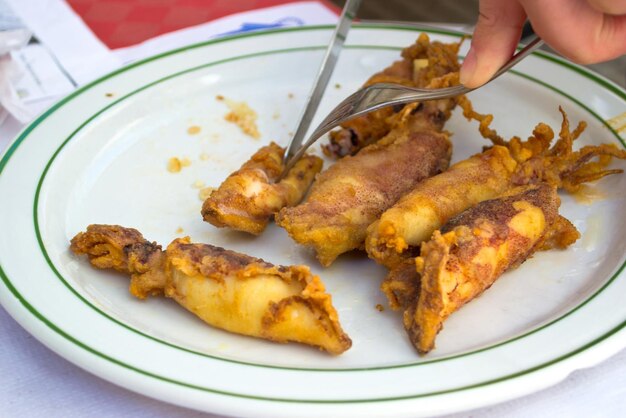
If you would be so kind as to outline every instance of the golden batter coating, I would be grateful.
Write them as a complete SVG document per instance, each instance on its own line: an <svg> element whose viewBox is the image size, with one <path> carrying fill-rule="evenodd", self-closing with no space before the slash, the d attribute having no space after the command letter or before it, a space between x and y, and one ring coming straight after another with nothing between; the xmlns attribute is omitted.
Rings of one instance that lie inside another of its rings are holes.
<svg viewBox="0 0 626 418"><path fill-rule="evenodd" d="M434 347L435 338L447 317L490 287L505 271L517 267L537 251L555 245L564 248L578 239L579 235L569 221L557 214L560 203L555 187L547 184L540 184L516 189L504 197L482 202L452 219L439 231L435 231L430 241L424 243L421 248L421 255L415 259L419 283L418 297L413 299L404 312L404 325L411 341L420 354L426 353Z"/></svg>
<svg viewBox="0 0 626 418"><path fill-rule="evenodd" d="M218 227L227 227L257 235L263 232L272 216L278 212L281 208L299 203L311 184L316 174L321 170L323 162L318 156L304 155L281 181L276 182L277 178L281 175L284 169L282 161L284 149L273 142L258 151L238 170L230 175L205 201L202 208L202 215L204 220Z"/></svg>
<svg viewBox="0 0 626 418"><path fill-rule="evenodd" d="M294 207L282 209L276 217L277 224L285 228L293 239L299 243L314 248L322 265L328 266L342 253L362 247L367 228L385 210L419 182L440 172L447 168L451 152L451 145L447 134L420 128L424 122L420 113L411 114L411 108L407 107L397 125L384 139L363 149L355 156L345 157L319 175L304 203Z"/></svg>
<svg viewBox="0 0 626 418"><path fill-rule="evenodd" d="M207 323L218 328L237 333L284 343L291 341L312 345L333 354L340 354L351 347L351 341L341 328L336 310L320 279L312 274L307 266L275 266L260 259L206 244L191 243L189 237L176 239L163 252L158 244L149 242L136 230L113 225L90 225L86 231L75 236L71 242L71 250L76 254L88 254L91 264L98 268L112 268L131 275L130 293L142 299L149 295L163 294L173 299Z"/></svg>
<svg viewBox="0 0 626 418"><path fill-rule="evenodd" d="M577 191L582 183L595 180L607 175L621 172L621 170L607 170L611 157L626 158L626 151L617 149L614 145L587 146L573 152L573 142L585 128L584 123L579 124L575 131L570 131L567 117L562 109L563 120L559 138L553 146L554 133L548 125L540 123L526 142L516 137L507 142L502 140L489 126L491 118L475 113L470 116L481 121L480 133L498 145L453 165L449 170L420 183L393 206L381 215L380 220L370 226L367 233L366 248L370 257L392 270L411 254L411 249L415 249L450 218L482 201L494 198L516 186L542 182L546 182L571 192ZM598 161L590 161L597 156Z"/></svg>
<svg viewBox="0 0 626 418"><path fill-rule="evenodd" d="M390 208L375 222L367 229L366 250L371 258L391 269L403 262L410 247L418 247L420 243L430 238L432 232L440 227L450 218L477 203L497 196L511 187L510 179L518 164L511 156L507 148L500 146L495 147L453 165L446 171L419 184Z"/></svg>
<svg viewBox="0 0 626 418"><path fill-rule="evenodd" d="M92 265L99 269L114 269L122 273L131 275L130 292L136 297L143 299L150 295L156 296L162 294L167 280L163 270L163 253L159 244L145 240L139 231L115 225L101 225L95 224L89 226L86 232L78 233L71 241L71 250L76 254L87 254Z"/></svg>
<svg viewBox="0 0 626 418"><path fill-rule="evenodd" d="M382 292L386 295L390 308L394 310L398 310L409 306L419 297L420 277L417 272L414 258L407 258L390 270L384 281L382 282L380 287Z"/></svg>
<svg viewBox="0 0 626 418"><path fill-rule="evenodd" d="M429 88L446 87L434 80L451 73L457 73L460 67L457 56L460 43L444 44L437 41L431 42L428 35L422 33L414 44L404 49L401 54L402 58L381 72L374 75L365 83L363 87L378 83L394 83L412 87ZM329 156L342 157L346 155L354 155L362 148L381 139L390 132L394 122L389 118L401 110L404 106L384 108L344 123L339 130L331 132L328 145L323 146L324 153ZM422 111L430 119L441 128L450 115L450 112L456 103L456 99L441 100L425 102ZM459 84L457 78L453 84Z"/></svg>

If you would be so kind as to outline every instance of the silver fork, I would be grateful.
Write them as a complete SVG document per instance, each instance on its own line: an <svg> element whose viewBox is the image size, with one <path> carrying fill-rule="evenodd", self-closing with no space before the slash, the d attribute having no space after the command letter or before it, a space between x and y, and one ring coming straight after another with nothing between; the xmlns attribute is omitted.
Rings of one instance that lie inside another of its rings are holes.
<svg viewBox="0 0 626 418"><path fill-rule="evenodd" d="M349 120L384 107L400 104L422 101L442 99L458 96L475 90L461 85L438 89L425 89L408 87L396 84L386 83L377 83L361 89L349 96L333 109L301 147L299 143L291 142L284 159L287 163L282 174L287 173L313 143L330 130ZM543 44L542 40L535 36L533 40L511 57L494 75L488 82L492 81L506 72Z"/></svg>

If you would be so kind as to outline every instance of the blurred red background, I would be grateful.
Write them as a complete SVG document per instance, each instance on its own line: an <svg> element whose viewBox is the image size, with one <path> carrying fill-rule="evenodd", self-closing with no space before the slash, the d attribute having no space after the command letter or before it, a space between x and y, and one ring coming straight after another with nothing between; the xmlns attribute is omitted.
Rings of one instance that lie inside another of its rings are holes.
<svg viewBox="0 0 626 418"><path fill-rule="evenodd" d="M161 34L206 22L235 13L255 9L297 2L296 0L120 0L66 0L73 9L85 22L101 41L113 49L132 45ZM322 4L334 11L341 11L328 0L317 0Z"/></svg>

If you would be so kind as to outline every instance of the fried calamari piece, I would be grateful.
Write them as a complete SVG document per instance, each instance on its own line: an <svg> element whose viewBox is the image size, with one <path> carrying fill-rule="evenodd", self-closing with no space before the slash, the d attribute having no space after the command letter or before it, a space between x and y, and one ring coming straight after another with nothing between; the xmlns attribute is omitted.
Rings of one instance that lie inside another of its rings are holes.
<svg viewBox="0 0 626 418"><path fill-rule="evenodd" d="M130 293L142 299L149 295L163 294L173 299L207 323L218 328L237 333L284 343L291 341L312 345L333 354L340 354L351 347L351 341L341 328L336 310L320 279L312 274L306 266L276 266L259 259L206 244L191 243L188 237L174 240L164 252L158 244L147 242L137 230L112 225L90 225L86 231L75 236L71 242L71 250L76 254L87 254L92 264L98 268L112 268L131 275Z"/></svg>
<svg viewBox="0 0 626 418"><path fill-rule="evenodd" d="M381 284L381 289L387 297L390 306L393 310L404 309L408 308L411 303L417 300L421 285L420 276L417 271L414 257L410 256L402 260L402 262L391 268L386 278ZM546 233L545 240L539 250L547 250L555 248L564 249L579 238L579 233L566 218L559 216L552 227ZM462 216L460 215L454 219L457 224L462 222ZM443 227L448 230L453 221L451 219L450 224ZM521 188L514 188L513 193L523 189ZM464 214L471 214L471 211L465 211ZM546 187L545 184L534 187ZM530 188L534 186L526 186L526 188Z"/></svg>
<svg viewBox="0 0 626 418"><path fill-rule="evenodd" d="M584 121L579 122L575 129L571 131L568 116L560 105L559 110L562 116L562 122L558 140L552 146L552 141L555 137L554 132L550 126L544 123L539 123L527 141L523 141L518 136L506 141L489 126L493 120L493 115L483 115L475 112L471 103L466 97L462 96L458 101L463 110L464 116L470 120L477 120L479 124L479 131L483 137L490 140L493 144L506 146L519 165L512 179L513 185L523 185L535 182L547 182L571 193L579 191L584 183L597 180L608 175L623 173L622 169L605 169L611 162L613 157L626 160L626 150L620 149L614 144L603 144L583 147L576 152L573 148L574 142L584 131L587 125Z"/></svg>
<svg viewBox="0 0 626 418"><path fill-rule="evenodd" d="M255 153L240 169L233 173L205 200L201 212L204 220L218 227L227 227L257 235L263 232L272 216L278 212L281 208L299 203L316 175L322 168L322 160L317 156L306 155L301 158L281 181L275 182L282 173L284 168L282 161L284 149L273 142Z"/></svg>
<svg viewBox="0 0 626 418"><path fill-rule="evenodd" d="M356 156L343 158L319 175L304 203L294 207L282 209L276 217L277 224L285 228L291 237L299 243L314 248L322 265L328 266L342 253L362 247L367 228L385 210L419 182L444 170L448 165L451 152L451 145L447 134L418 128L423 121L421 113L412 114L409 106L403 111L404 117L384 139L363 149Z"/></svg>
<svg viewBox="0 0 626 418"><path fill-rule="evenodd" d="M430 88L437 88L449 86L434 80L451 73L457 73L459 69L459 63L457 57L460 43L445 44L437 41L430 42L429 36L423 33L418 38L414 44L404 49L401 54L402 58L381 72L374 75L365 83L363 87L378 83L394 83L411 87ZM341 125L342 129L331 132L329 143L323 147L324 153L329 156L342 157L346 155L354 155L362 148L381 139L391 130L394 122L389 119L400 110L401 107L387 107L354 119ZM450 112L456 103L456 98L426 102L421 110L430 119L441 128L443 124L450 116ZM458 84L458 76L453 83Z"/></svg>
<svg viewBox="0 0 626 418"><path fill-rule="evenodd" d="M475 113L469 116L481 121L480 132L496 144L490 149L453 165L448 171L422 182L390 208L367 230L366 249L370 257L389 268L393 268L412 255L410 249L416 248L450 218L482 201L494 198L516 186L544 182L571 192L576 191L582 183L599 179L607 175L621 172L621 170L607 170L611 157L626 158L626 151L617 149L614 145L585 146L578 151L572 149L574 141L584 129L584 123L580 124L574 131L570 131L567 116L561 108L563 120L559 138L553 146L554 133L548 125L541 123L534 129L533 134L526 142L516 137L507 142L502 140L489 126L492 118Z"/></svg>
<svg viewBox="0 0 626 418"><path fill-rule="evenodd" d="M419 184L395 204L383 213L381 217L368 228L366 243L366 250L371 258L391 269L403 262L410 247L417 248L420 243L430 238L433 231L439 228L450 218L475 204L499 195L511 187L510 179L518 164L511 156L507 148L499 146L495 147L453 165L446 171Z"/></svg>
<svg viewBox="0 0 626 418"><path fill-rule="evenodd" d="M404 312L404 325L411 341L420 354L425 354L434 347L435 338L448 316L489 288L504 272L520 265L536 251L549 248L553 245L564 248L573 243L580 236L572 224L557 213L560 202L555 187L547 184L540 184L516 189L504 197L482 202L452 219L439 231L434 232L431 240L422 244L420 257L415 259L416 269L419 276L419 290ZM406 303L408 296L400 299Z"/></svg>

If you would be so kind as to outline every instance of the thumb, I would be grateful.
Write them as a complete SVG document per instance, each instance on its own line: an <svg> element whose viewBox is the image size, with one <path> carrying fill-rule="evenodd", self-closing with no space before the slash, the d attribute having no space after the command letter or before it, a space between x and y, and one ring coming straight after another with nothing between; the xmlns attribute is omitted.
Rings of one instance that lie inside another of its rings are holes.
<svg viewBox="0 0 626 418"><path fill-rule="evenodd" d="M517 0L480 0L479 9L479 16L472 40L470 49L461 67L460 74L460 82L467 87L476 88L487 82L493 75L512 55L520 39L522 28L526 18L526 13Z"/></svg>

